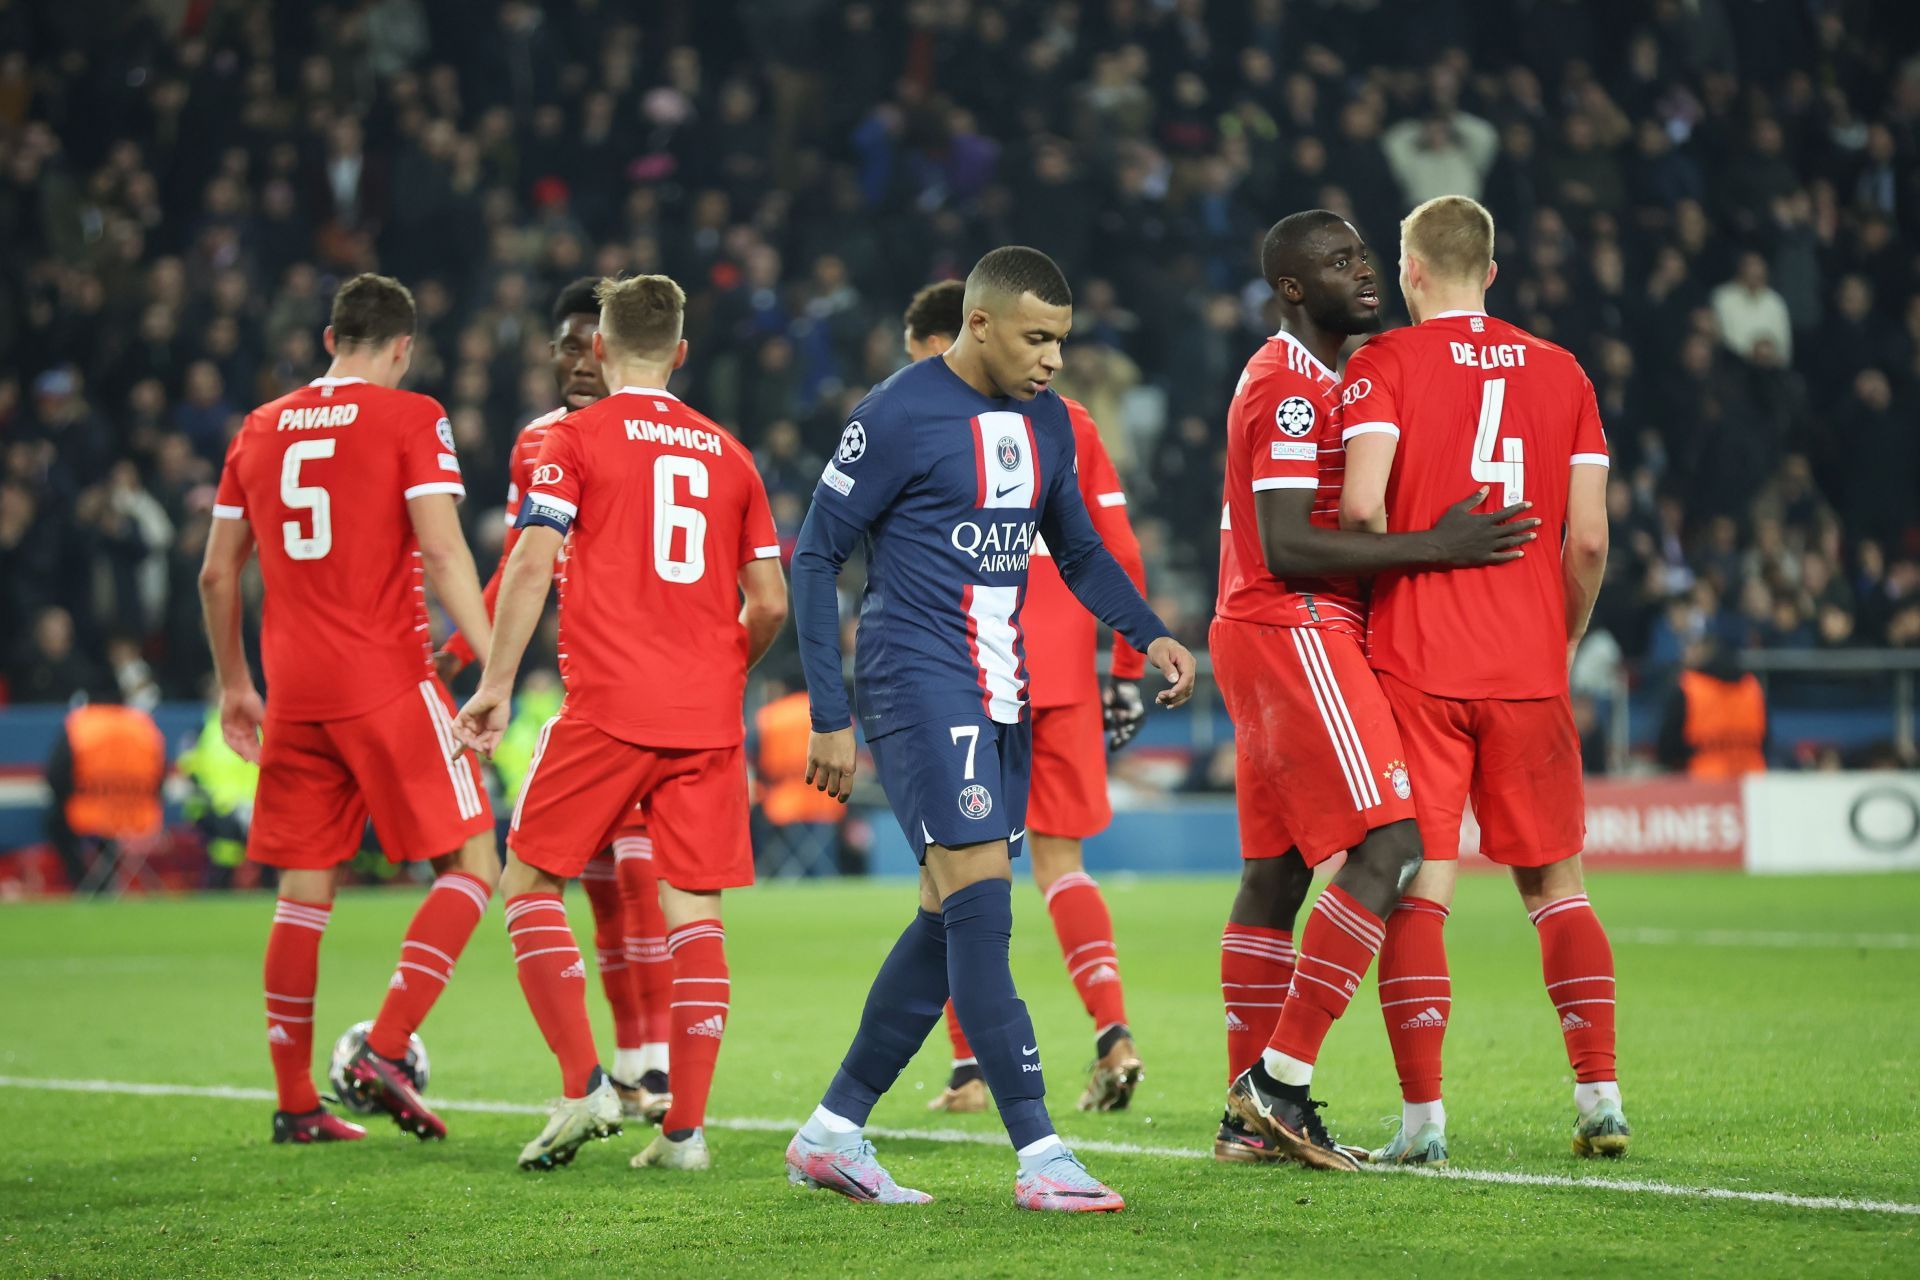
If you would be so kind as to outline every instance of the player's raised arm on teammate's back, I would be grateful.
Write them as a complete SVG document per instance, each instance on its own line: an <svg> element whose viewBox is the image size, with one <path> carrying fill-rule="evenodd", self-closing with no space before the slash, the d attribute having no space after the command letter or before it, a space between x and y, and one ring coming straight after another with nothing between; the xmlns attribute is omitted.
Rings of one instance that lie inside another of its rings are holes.
<svg viewBox="0 0 1920 1280"><path fill-rule="evenodd" d="M1100 537L1089 516L1071 466L1057 467L1039 523L1063 580L1083 605L1143 653L1173 686L1155 696L1163 706L1176 707L1191 697L1196 668L1190 652L1172 637Z"/></svg>
<svg viewBox="0 0 1920 1280"><path fill-rule="evenodd" d="M258 764L260 757L260 732L265 710L246 659L241 624L240 576L254 547L251 526L244 518L217 518L212 523L198 582L206 629L220 689L220 716L223 736L228 746L246 761Z"/></svg>
<svg viewBox="0 0 1920 1280"><path fill-rule="evenodd" d="M448 613L458 631L466 635L476 651L485 651L490 641L489 609L484 599L473 556L459 520L455 497L447 493L429 493L408 498L408 515L420 547L422 564L428 583Z"/></svg>

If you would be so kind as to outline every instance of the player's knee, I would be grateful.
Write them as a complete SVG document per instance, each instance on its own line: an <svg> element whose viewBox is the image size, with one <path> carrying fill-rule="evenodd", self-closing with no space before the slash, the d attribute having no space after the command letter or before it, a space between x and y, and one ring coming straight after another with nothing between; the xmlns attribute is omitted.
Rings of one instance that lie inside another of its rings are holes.
<svg viewBox="0 0 1920 1280"><path fill-rule="evenodd" d="M1368 870L1394 883L1396 893L1404 891L1418 873L1423 862L1422 849L1417 823L1408 818L1374 830L1349 854L1350 858L1362 862Z"/></svg>
<svg viewBox="0 0 1920 1280"><path fill-rule="evenodd" d="M1311 889L1313 871L1295 851L1278 858L1249 859L1243 862L1241 882L1230 916L1231 923L1284 931L1292 928L1299 910Z"/></svg>
<svg viewBox="0 0 1920 1280"><path fill-rule="evenodd" d="M450 859L451 866L436 865L436 871L457 870L480 880L491 892L500 882L500 862L492 831L486 831L469 839Z"/></svg>

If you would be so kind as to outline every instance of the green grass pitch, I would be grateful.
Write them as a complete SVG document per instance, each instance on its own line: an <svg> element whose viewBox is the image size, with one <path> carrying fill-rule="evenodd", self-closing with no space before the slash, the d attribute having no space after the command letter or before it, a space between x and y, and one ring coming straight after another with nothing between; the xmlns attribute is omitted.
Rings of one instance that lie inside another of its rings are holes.
<svg viewBox="0 0 1920 1280"><path fill-rule="evenodd" d="M1224 1087L1216 952L1230 881L1112 879L1106 884L1147 1078L1130 1112L1092 1117L1073 1112L1092 1040L1031 885L1016 892L1015 972L1040 1032L1054 1112L1064 1134L1130 1202L1122 1215L1079 1219L1024 1214L1010 1207L1013 1161L991 1116L931 1118L922 1107L943 1076L945 1038L936 1032L873 1123L928 1136L879 1139L894 1175L937 1196L926 1209L878 1209L786 1185L783 1128L811 1108L846 1044L872 971L913 906L903 883L780 884L730 896L727 919L735 1001L713 1096L715 1171L701 1177L630 1171L642 1132L587 1147L570 1170L522 1175L513 1163L537 1116L449 1109L450 1141L425 1146L383 1124L359 1145L305 1149L270 1146L267 1101L132 1094L122 1084L268 1087L258 970L271 902L260 895L0 908L0 1275L716 1275L1390 1275L1920 1275L1920 877L1751 879L1731 875L1596 875L1592 897L1614 934L1621 990L1621 1078L1635 1146L1625 1161L1598 1166L1570 1154L1570 1074L1539 976L1535 937L1510 887L1492 875L1468 878L1449 927L1456 1000L1446 1066L1454 1165L1471 1174L1535 1175L1547 1184L1220 1166L1205 1158ZM433 1098L538 1105L556 1089L555 1070L519 994L497 908L490 913L428 1025ZM346 894L323 945L317 1027L321 1044L376 1007L416 893ZM1372 1143L1399 1101L1371 983L1333 1033L1318 1076L1336 1134ZM1685 1192L1556 1184L1594 1178L1657 1184ZM1792 1203L1718 1197L1699 1189L1805 1197ZM115 1085L60 1091L44 1083L76 1079ZM1092 1150L1099 1143L1150 1146L1151 1154Z"/></svg>

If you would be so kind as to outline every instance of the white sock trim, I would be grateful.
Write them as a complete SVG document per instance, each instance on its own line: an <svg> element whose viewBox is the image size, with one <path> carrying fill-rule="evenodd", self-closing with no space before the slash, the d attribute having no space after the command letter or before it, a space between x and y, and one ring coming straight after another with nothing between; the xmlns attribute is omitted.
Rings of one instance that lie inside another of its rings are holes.
<svg viewBox="0 0 1920 1280"><path fill-rule="evenodd" d="M1446 1111L1443 1101L1437 1098L1426 1102L1403 1102L1402 1122L1404 1130L1410 1135L1430 1123L1444 1130L1446 1125Z"/></svg>
<svg viewBox="0 0 1920 1280"><path fill-rule="evenodd" d="M1057 1149L1064 1149L1064 1144L1057 1134L1050 1134L1044 1138L1017 1149L1017 1155L1023 1161L1029 1161L1050 1155Z"/></svg>
<svg viewBox="0 0 1920 1280"><path fill-rule="evenodd" d="M858 1133L861 1126L839 1115L828 1110L823 1106L817 1106L812 1118L829 1132L836 1134Z"/></svg>
<svg viewBox="0 0 1920 1280"><path fill-rule="evenodd" d="M976 1056L963 1059L953 1059L950 1066L954 1069L959 1069L978 1065L978 1060Z"/></svg>
<svg viewBox="0 0 1920 1280"><path fill-rule="evenodd" d="M1587 1116L1603 1101L1609 1101L1618 1106L1622 1102L1618 1081L1598 1081L1586 1083L1575 1083L1574 1098L1578 1112L1583 1117Z"/></svg>
<svg viewBox="0 0 1920 1280"><path fill-rule="evenodd" d="M668 1044L661 1042L651 1042L641 1045L638 1051L638 1065L640 1074L651 1071L669 1072L670 1053Z"/></svg>
<svg viewBox="0 0 1920 1280"><path fill-rule="evenodd" d="M1267 1073L1280 1083L1292 1086L1304 1086L1311 1083L1313 1072L1313 1063L1306 1063L1270 1047L1262 1052L1262 1062Z"/></svg>
<svg viewBox="0 0 1920 1280"><path fill-rule="evenodd" d="M645 1070L642 1051L639 1047L622 1046L617 1048L611 1072L614 1077L625 1084L636 1084Z"/></svg>

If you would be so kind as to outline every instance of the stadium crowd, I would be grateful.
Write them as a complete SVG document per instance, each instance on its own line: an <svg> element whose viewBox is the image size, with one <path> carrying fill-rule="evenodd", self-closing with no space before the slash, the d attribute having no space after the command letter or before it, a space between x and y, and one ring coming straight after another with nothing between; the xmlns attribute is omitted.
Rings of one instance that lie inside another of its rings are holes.
<svg viewBox="0 0 1920 1280"><path fill-rule="evenodd" d="M1213 596L1225 407L1245 358L1274 327L1255 259L1259 235L1280 214L1320 204L1348 214L1371 238L1390 295L1398 218L1426 197L1456 191L1484 199L1500 222L1495 310L1576 352L1594 378L1614 449L1614 553L1595 626L1607 650L1650 679L1706 634L1732 647L1920 646L1920 54L1920 7L1849 0L1242 0L653 0L374 0L296 5L253 0L71 0L56 6L0 1L0 611L8 620L7 698L57 702L90 687L197 697L209 667L194 590L223 446L246 410L322 372L321 330L335 283L375 266L413 286L423 321L411 385L447 405L470 487L465 515L483 559L498 542L507 450L518 425L553 406L546 306L562 284L585 273L667 271L687 286L692 360L675 387L753 446L789 542L847 409L902 360L900 308L926 280L957 275L994 243L1032 243L1058 258L1076 289L1075 331L1061 388L1090 405L1131 488L1157 609L1190 642L1202 639Z"/></svg>

